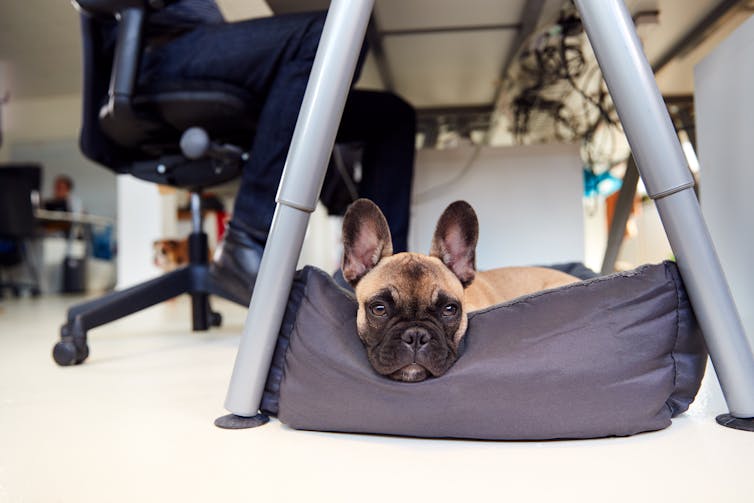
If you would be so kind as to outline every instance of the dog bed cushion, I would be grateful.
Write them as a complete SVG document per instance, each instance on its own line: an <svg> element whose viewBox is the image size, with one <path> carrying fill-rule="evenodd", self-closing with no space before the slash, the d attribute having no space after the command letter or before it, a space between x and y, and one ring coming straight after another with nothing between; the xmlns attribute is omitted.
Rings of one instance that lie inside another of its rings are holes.
<svg viewBox="0 0 754 503"><path fill-rule="evenodd" d="M396 382L377 374L370 366L355 330L356 302L353 295L320 270L308 267L297 273L261 407L295 429L388 434L422 437L528 440L623 436L668 427L672 418L686 410L696 394L706 366L706 351L675 263L665 262L529 295L470 314L463 354L445 375L417 383Z"/></svg>

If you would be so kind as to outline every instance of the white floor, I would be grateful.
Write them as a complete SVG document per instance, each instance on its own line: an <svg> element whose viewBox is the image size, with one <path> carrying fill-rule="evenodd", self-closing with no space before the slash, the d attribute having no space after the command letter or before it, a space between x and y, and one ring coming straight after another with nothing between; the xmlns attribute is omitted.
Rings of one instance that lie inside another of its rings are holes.
<svg viewBox="0 0 754 503"><path fill-rule="evenodd" d="M222 405L245 312L234 305L217 303L226 318L224 328L206 333L190 333L187 301L181 298L90 333L91 356L83 366L58 368L49 356L67 305L77 299L49 298L40 300L6 300L0 303L0 502L199 502L270 499L276 501L601 501L678 501L691 502L754 501L754 434L718 427L713 416L726 410L717 384L710 372L693 407L664 431L617 439L544 442L482 442L427 440L293 431L273 419L270 424L254 430L228 431L213 427L212 420L225 412Z"/></svg>

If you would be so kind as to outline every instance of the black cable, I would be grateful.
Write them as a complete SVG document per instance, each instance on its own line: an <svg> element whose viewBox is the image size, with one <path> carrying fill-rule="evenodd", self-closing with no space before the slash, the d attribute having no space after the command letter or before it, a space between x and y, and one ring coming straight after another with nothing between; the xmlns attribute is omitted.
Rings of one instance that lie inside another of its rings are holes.
<svg viewBox="0 0 754 503"><path fill-rule="evenodd" d="M596 63L590 65L584 53L585 38L581 22L574 7L565 6L561 13L555 28L542 34L532 47L520 56L520 78L524 83L520 92L512 101L513 121L511 131L518 142L523 143L530 139L542 117L549 118L550 136L562 141L572 141L581 137L590 165L593 161L598 148L590 148L599 133L603 128L620 130L620 124ZM596 91L590 91L593 76L599 76L600 82L596 87ZM553 96L561 86L567 89L558 96ZM615 149L614 138L610 134L611 149ZM578 99L580 105L572 103Z"/></svg>

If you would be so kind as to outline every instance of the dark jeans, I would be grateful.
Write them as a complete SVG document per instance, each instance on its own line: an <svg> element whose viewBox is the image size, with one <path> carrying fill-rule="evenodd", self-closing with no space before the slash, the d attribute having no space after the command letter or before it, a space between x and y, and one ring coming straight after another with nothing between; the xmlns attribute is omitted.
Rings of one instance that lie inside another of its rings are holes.
<svg viewBox="0 0 754 503"><path fill-rule="evenodd" d="M324 14L294 14L216 25L201 26L150 52L144 57L143 74L145 79L211 79L230 83L244 88L264 101L251 147L251 157L243 171L240 189L237 195L231 224L263 240L267 237L275 206L274 200L324 23ZM353 90L349 96L338 134L338 141L363 141L362 178L358 188L360 196L370 198L383 210L389 223L396 251L406 251L414 155L415 115L413 108L404 101L391 93ZM357 76L363 60L363 51L357 70Z"/></svg>

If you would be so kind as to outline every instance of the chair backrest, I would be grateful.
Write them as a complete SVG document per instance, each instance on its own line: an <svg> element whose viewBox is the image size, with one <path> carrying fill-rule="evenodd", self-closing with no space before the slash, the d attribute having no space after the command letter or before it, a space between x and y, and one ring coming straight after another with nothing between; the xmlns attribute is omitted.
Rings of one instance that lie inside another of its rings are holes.
<svg viewBox="0 0 754 503"><path fill-rule="evenodd" d="M41 179L41 166L33 164L16 164L12 165L0 166L0 237L12 239L23 239L33 236L35 225L34 208L32 200L33 194L39 192Z"/></svg>
<svg viewBox="0 0 754 503"><path fill-rule="evenodd" d="M82 11L80 18L81 26L83 66L82 123L79 140L82 153L91 160L120 173L126 173L133 161L145 158L132 150L119 146L104 133L99 123L99 115L102 105L107 101L117 35L117 23L114 18L98 17Z"/></svg>

